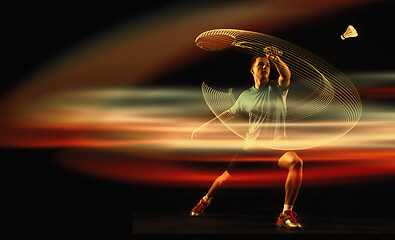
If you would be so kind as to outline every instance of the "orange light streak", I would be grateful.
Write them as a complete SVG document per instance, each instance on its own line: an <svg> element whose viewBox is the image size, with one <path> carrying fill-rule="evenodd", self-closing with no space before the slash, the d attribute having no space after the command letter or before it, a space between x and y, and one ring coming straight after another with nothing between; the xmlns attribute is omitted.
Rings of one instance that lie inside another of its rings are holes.
<svg viewBox="0 0 395 240"><path fill-rule="evenodd" d="M329 13L345 7L362 3L355 0L329 1L265 1L234 1L221 7L201 7L194 9L193 15L187 11L175 14L169 11L144 22L127 26L116 34L98 40L87 47L78 49L27 79L26 83L0 101L0 124L1 128L0 145L7 147L32 148L66 148L59 162L67 167L90 175L144 184L190 186L208 186L221 173L220 169L209 168L211 162L228 162L234 150L240 146L241 140L230 133L222 124L212 125L198 140L190 141L190 133L212 115L202 101L201 92L189 91L154 91L149 94L141 89L130 91L122 88L140 85L203 58L203 54L193 43L197 33L213 28L213 22L221 26L266 32L273 31ZM348 134L335 142L318 148L300 151L299 154L305 162L304 183L308 185L343 183L343 180L395 174L394 163L395 124L393 111L374 107L375 111L367 111L359 124ZM243 174L234 184L242 186L279 186L284 184L285 171L257 170ZM319 135L317 127L337 125L333 122L288 124L289 131L299 128ZM380 88L362 90L362 96L373 100L384 96L391 97L394 87ZM94 151L84 155L71 156L69 149L83 151ZM274 161L272 157L264 156L260 158L249 158L245 161ZM164 107L165 100L175 96L179 98ZM136 102L137 97L144 97L143 104ZM198 163L201 167L193 167L190 163ZM144 101L151 98L152 106ZM105 150L106 156L98 157Z"/></svg>

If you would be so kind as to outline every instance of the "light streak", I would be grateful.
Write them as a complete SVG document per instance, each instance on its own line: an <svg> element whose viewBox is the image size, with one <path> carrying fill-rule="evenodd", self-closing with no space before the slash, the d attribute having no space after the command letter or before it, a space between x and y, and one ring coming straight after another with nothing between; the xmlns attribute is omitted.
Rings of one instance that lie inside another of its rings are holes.
<svg viewBox="0 0 395 240"><path fill-rule="evenodd" d="M196 141L190 141L191 131L213 116L203 101L200 90L182 89L144 89L144 84L189 64L197 64L205 56L193 43L197 33L216 27L228 27L265 32L274 31L358 3L354 1L331 1L321 2L303 1L307 5L301 5L301 1L240 1L227 4L223 7L197 7L193 12L169 10L139 23L130 24L72 52L28 78L19 88L3 97L0 106L1 146L24 148L65 148L58 162L67 167L91 175L135 183L192 186L208 186L221 173L220 169L210 167L211 162L225 164L242 141L220 124L212 124ZM342 183L348 179L360 179L384 175L394 175L394 138L394 107L365 102L361 121L351 132L336 141L316 149L299 151L305 162L304 183L308 185ZM390 97L393 92L393 73L379 73L353 73L350 77L357 86L366 89L361 91L363 99L376 100L384 95ZM285 171L270 171L266 169L247 173L236 183L241 186L276 186L283 185ZM318 124L301 122L297 124L289 123L289 128L305 130L316 129ZM263 156L248 161L273 161L271 157ZM320 124L331 127L337 123L328 121ZM392 83L391 90L383 89Z"/></svg>
<svg viewBox="0 0 395 240"><path fill-rule="evenodd" d="M146 184L165 184L187 186L206 186L219 175L222 169L213 169L210 164L217 163L227 164L235 151L242 144L242 140L232 133L219 122L213 122L193 141L189 140L192 131L212 116L207 110L198 90L176 89L149 90L147 89L118 89L71 91L52 95L48 101L44 99L23 114L14 116L0 138L1 145L12 147L69 148L88 153L71 157L66 153L60 161L62 165L90 175ZM354 179L366 179L383 175L395 175L395 114L393 108L367 103L360 122L351 132L336 141L317 148L297 152L304 161L304 184L314 186L318 184L335 184ZM248 172L232 182L236 186L251 187L280 186L284 179L284 171L262 169ZM337 126L337 122L327 121L325 122L291 122L286 126L289 131L296 129L310 136L319 136L321 128L332 128ZM249 157L244 161L257 162L269 162L276 161L270 154L269 148L268 155L253 158ZM175 97L177 106L165 106ZM97 152L106 151L105 157L97 157ZM143 100L138 101L135 92L139 92L139 96L145 96ZM145 111L139 111L143 103Z"/></svg>

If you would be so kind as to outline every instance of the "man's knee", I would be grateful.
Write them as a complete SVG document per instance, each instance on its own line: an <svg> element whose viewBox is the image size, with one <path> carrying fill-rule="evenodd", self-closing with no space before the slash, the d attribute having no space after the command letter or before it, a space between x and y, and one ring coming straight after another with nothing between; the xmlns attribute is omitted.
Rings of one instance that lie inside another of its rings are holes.
<svg viewBox="0 0 395 240"><path fill-rule="evenodd" d="M303 166L303 160L294 152L289 152L289 153L291 156L291 163L292 167L302 168Z"/></svg>
<svg viewBox="0 0 395 240"><path fill-rule="evenodd" d="M286 152L280 160L282 162L278 164L281 165L285 167L292 168L300 168L300 170L303 166L303 161L295 152L289 151L291 152Z"/></svg>

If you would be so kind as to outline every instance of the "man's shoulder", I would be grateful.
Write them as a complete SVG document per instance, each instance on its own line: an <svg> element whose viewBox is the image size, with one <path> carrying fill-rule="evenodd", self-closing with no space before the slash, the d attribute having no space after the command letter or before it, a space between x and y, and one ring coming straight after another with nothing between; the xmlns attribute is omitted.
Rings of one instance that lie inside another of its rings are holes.
<svg viewBox="0 0 395 240"><path fill-rule="evenodd" d="M286 88L281 87L278 82L277 80L273 80L275 81L272 81L271 80L270 85L272 89L276 89L280 92L282 93L287 92L288 92L288 91L290 87L291 86L287 86Z"/></svg>
<svg viewBox="0 0 395 240"><path fill-rule="evenodd" d="M247 97L253 93L252 89L250 88L245 90L239 95L239 98L243 98Z"/></svg>
<svg viewBox="0 0 395 240"><path fill-rule="evenodd" d="M242 94L247 94L253 92L254 92L254 86L251 87L243 91Z"/></svg>

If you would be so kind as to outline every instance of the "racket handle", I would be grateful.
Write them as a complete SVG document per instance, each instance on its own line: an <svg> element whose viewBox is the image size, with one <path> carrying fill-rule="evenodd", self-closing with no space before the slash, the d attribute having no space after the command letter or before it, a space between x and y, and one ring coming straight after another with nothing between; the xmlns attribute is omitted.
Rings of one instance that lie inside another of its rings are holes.
<svg viewBox="0 0 395 240"><path fill-rule="evenodd" d="M270 50L264 48L263 51L265 53L270 53ZM278 49L278 54L279 52L278 56L282 56L283 54L283 52L279 50Z"/></svg>

